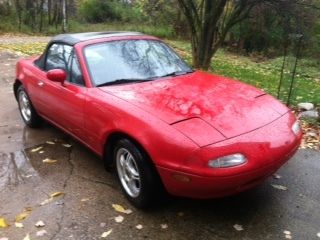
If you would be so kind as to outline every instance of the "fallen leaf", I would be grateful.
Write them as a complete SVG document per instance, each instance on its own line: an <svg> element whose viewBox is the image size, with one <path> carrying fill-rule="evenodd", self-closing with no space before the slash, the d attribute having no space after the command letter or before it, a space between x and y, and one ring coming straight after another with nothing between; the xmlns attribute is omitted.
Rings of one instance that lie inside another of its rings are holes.
<svg viewBox="0 0 320 240"><path fill-rule="evenodd" d="M243 231L244 229L242 225L236 224L233 226L235 230L239 231Z"/></svg>
<svg viewBox="0 0 320 240"><path fill-rule="evenodd" d="M31 240L30 237L30 235L28 234L22 239L25 240Z"/></svg>
<svg viewBox="0 0 320 240"><path fill-rule="evenodd" d="M41 206L45 205L49 203L53 200L53 198L49 198L40 203Z"/></svg>
<svg viewBox="0 0 320 240"><path fill-rule="evenodd" d="M112 204L112 206L115 210L116 211L121 213L130 214L132 213L132 210L128 209L126 209L122 206L118 204Z"/></svg>
<svg viewBox="0 0 320 240"><path fill-rule="evenodd" d="M179 217L183 217L184 215L184 213L183 212L179 212L178 215Z"/></svg>
<svg viewBox="0 0 320 240"><path fill-rule="evenodd" d="M62 192L55 192L49 195L53 198L56 197L63 195L65 194Z"/></svg>
<svg viewBox="0 0 320 240"><path fill-rule="evenodd" d="M56 201L55 204L58 205L63 205L64 203L64 201L62 200L58 200L60 201Z"/></svg>
<svg viewBox="0 0 320 240"><path fill-rule="evenodd" d="M135 227L139 230L140 230L144 227L140 224Z"/></svg>
<svg viewBox="0 0 320 240"><path fill-rule="evenodd" d="M41 230L36 232L36 236L41 237L47 234L47 231L45 230Z"/></svg>
<svg viewBox="0 0 320 240"><path fill-rule="evenodd" d="M43 147L41 145L40 147L32 149L31 152L36 152L40 151Z"/></svg>
<svg viewBox="0 0 320 240"><path fill-rule="evenodd" d="M44 227L45 225L46 224L42 221L38 221L35 225L37 227Z"/></svg>
<svg viewBox="0 0 320 240"><path fill-rule="evenodd" d="M4 218L0 218L0 228L5 228L9 226Z"/></svg>
<svg viewBox="0 0 320 240"><path fill-rule="evenodd" d="M280 179L282 177L278 174L273 174L273 178L276 179Z"/></svg>
<svg viewBox="0 0 320 240"><path fill-rule="evenodd" d="M70 144L63 144L61 145L67 148L69 148L73 146Z"/></svg>
<svg viewBox="0 0 320 240"><path fill-rule="evenodd" d="M47 158L41 161L44 163L49 163L50 164L58 162L56 161L58 160L54 160L52 159Z"/></svg>
<svg viewBox="0 0 320 240"><path fill-rule="evenodd" d="M101 236L102 238L106 238L107 237L112 233L112 229L106 232L103 232Z"/></svg>
<svg viewBox="0 0 320 240"><path fill-rule="evenodd" d="M46 141L47 144L54 145L55 143L51 141Z"/></svg>
<svg viewBox="0 0 320 240"><path fill-rule="evenodd" d="M32 211L32 209L30 208L25 208L22 213L21 213L15 217L15 222L19 222L23 220L29 216Z"/></svg>
<svg viewBox="0 0 320 240"><path fill-rule="evenodd" d="M284 191L288 190L288 188L284 186L280 185L271 184L272 187L276 189Z"/></svg>
<svg viewBox="0 0 320 240"><path fill-rule="evenodd" d="M15 227L19 228L23 228L24 227L23 223L15 222Z"/></svg>
<svg viewBox="0 0 320 240"><path fill-rule="evenodd" d="M119 215L120 216L115 217L115 221L118 223L119 223L123 222L124 218L123 216Z"/></svg>
<svg viewBox="0 0 320 240"><path fill-rule="evenodd" d="M161 228L163 229L167 229L168 227L168 225L166 224L161 224Z"/></svg>
<svg viewBox="0 0 320 240"><path fill-rule="evenodd" d="M41 206L45 205L51 202L51 200L52 202L54 198L65 194L62 192L55 192L51 194L50 193L50 198L47 199L40 203Z"/></svg>

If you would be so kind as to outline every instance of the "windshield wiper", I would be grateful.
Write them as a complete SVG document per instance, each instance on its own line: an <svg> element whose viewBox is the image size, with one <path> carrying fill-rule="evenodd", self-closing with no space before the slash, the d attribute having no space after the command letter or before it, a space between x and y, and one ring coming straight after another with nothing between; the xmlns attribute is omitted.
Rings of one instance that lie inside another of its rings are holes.
<svg viewBox="0 0 320 240"><path fill-rule="evenodd" d="M177 71L170 73L160 76L153 77L156 78L162 78L172 76L178 76L185 75L191 73L195 72L193 71L195 70L189 70L185 71Z"/></svg>
<svg viewBox="0 0 320 240"><path fill-rule="evenodd" d="M113 85L129 83L133 83L144 82L151 81L151 79L118 79L108 82L96 85L96 87L100 87Z"/></svg>

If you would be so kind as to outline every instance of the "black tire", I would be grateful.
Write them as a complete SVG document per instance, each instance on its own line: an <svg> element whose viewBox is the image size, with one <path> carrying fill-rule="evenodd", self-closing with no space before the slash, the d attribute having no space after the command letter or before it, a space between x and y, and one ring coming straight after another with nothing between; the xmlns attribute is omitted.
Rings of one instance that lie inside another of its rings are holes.
<svg viewBox="0 0 320 240"><path fill-rule="evenodd" d="M21 116L26 125L32 128L36 128L40 126L42 122L42 120L40 116L37 113L34 107L33 106L31 101L26 91L22 85L18 87L17 92L17 97L19 109ZM27 117L26 115L27 114L23 112L23 108L21 100L22 97L25 97L28 103L27 102L30 111Z"/></svg>
<svg viewBox="0 0 320 240"><path fill-rule="evenodd" d="M163 198L164 194L164 189L161 182L160 178L153 164L147 155L138 147L131 141L127 139L120 139L116 144L114 148L113 154L113 158L115 165L117 174L122 190L127 198L135 207L140 208L146 208L159 202L159 200ZM140 188L139 192L136 196L132 196L127 190L125 185L121 179L121 170L119 170L120 164L118 159L117 161L118 156L122 153L124 149L130 153L134 159L136 168L139 174L140 180Z"/></svg>

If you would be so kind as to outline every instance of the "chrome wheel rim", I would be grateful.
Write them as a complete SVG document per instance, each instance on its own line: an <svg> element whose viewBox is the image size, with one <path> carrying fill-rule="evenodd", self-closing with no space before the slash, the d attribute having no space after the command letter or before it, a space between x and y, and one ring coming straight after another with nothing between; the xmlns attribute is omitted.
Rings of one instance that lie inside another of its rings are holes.
<svg viewBox="0 0 320 240"><path fill-rule="evenodd" d="M27 122L31 120L31 107L30 102L27 95L24 91L20 91L19 94L19 103L20 111L25 121L27 121Z"/></svg>
<svg viewBox="0 0 320 240"><path fill-rule="evenodd" d="M136 197L140 194L141 186L141 181L138 167L136 161L132 155L128 150L124 148L120 148L119 150L118 148L116 155L116 159L117 171L122 185L128 195L132 197Z"/></svg>

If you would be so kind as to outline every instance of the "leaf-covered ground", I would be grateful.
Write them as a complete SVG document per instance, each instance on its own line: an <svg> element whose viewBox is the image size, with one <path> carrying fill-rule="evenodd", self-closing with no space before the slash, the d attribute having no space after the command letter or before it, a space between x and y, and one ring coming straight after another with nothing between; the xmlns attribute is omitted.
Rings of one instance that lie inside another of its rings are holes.
<svg viewBox="0 0 320 240"><path fill-rule="evenodd" d="M0 51L2 50L14 52L17 54L22 55L28 56L37 55L42 53L46 45L46 43L38 42L34 42L32 43L0 43Z"/></svg>

